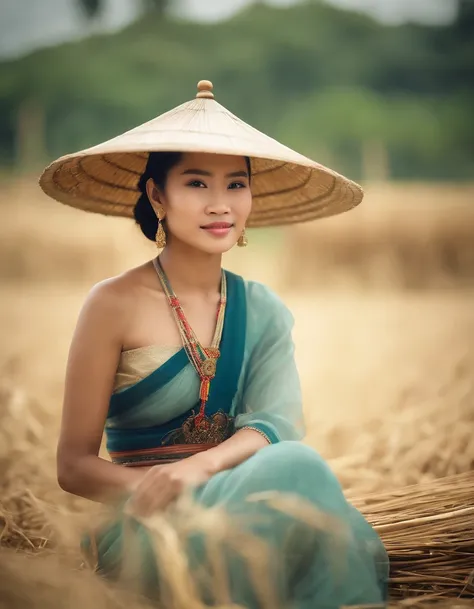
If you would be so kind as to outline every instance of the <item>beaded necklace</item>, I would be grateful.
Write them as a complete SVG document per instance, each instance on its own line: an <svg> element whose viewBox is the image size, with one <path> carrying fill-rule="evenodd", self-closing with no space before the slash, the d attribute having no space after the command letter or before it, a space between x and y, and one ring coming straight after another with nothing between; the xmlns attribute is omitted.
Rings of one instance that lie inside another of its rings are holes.
<svg viewBox="0 0 474 609"><path fill-rule="evenodd" d="M201 345L185 316L182 308L161 265L158 256L153 262L164 292L167 297L176 321L185 350L201 381L200 390L200 409L198 414L195 418L195 425L200 426L205 416L205 408L208 400L211 380L215 377L217 361L220 356L219 348L223 329L227 296L226 276L222 270L220 300L217 312L217 320L211 347L205 348Z"/></svg>

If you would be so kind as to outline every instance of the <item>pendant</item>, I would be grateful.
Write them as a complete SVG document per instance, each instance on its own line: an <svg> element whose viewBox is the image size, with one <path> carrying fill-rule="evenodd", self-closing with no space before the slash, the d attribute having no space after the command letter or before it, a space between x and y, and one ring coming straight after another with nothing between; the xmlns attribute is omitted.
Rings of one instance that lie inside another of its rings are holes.
<svg viewBox="0 0 474 609"><path fill-rule="evenodd" d="M203 376L212 378L215 376L216 370L217 360L214 358L207 358L202 362L201 367L201 373Z"/></svg>

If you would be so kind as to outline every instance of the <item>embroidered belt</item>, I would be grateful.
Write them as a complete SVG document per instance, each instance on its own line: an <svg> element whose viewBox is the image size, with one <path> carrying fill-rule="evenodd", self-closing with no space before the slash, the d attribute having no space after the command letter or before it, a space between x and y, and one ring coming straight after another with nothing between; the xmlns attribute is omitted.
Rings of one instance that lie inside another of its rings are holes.
<svg viewBox="0 0 474 609"><path fill-rule="evenodd" d="M130 451L109 451L109 455L114 463L131 467L138 466L151 466L159 464L163 464L172 463L206 450L218 445L218 443L206 443L204 444L182 444Z"/></svg>

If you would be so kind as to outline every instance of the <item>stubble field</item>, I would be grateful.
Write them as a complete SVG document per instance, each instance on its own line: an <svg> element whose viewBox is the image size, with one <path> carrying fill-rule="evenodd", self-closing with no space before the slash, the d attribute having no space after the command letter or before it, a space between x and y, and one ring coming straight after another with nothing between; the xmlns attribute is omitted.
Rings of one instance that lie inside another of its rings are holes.
<svg viewBox="0 0 474 609"><path fill-rule="evenodd" d="M249 234L249 248L229 252L224 263L229 269L272 286L294 313L296 354L302 384L307 425L306 441L329 460L348 494L357 496L474 469L474 192L473 186L370 186L364 207L345 216L305 226ZM1 545L26 549L45 545L49 529L45 523L48 506L53 505L58 523L68 509L86 508L85 503L66 496L56 485L54 455L59 425L64 372L69 342L81 304L92 284L156 255L130 221L87 215L46 200L31 180L5 181L0 189L0 279L1 283L0 324L2 339L0 346L0 513Z"/></svg>

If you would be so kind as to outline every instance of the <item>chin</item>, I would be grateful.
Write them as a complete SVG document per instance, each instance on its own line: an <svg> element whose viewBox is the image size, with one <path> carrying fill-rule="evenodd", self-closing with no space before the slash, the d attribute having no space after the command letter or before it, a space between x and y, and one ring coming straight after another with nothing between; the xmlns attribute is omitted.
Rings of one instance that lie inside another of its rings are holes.
<svg viewBox="0 0 474 609"><path fill-rule="evenodd" d="M236 240L235 235L230 235L230 234L224 238L215 238L205 235L200 235L200 237L192 239L186 238L180 238L177 236L173 236L174 241L178 247L183 247L203 253L211 255L221 255L232 249L236 244Z"/></svg>
<svg viewBox="0 0 474 609"><path fill-rule="evenodd" d="M209 236L205 236L205 238L198 241L195 245L196 249L204 252L210 254L221 255L227 252L233 248L236 244L236 240L234 235L230 234L223 238L217 238Z"/></svg>
<svg viewBox="0 0 474 609"><path fill-rule="evenodd" d="M209 235L200 235L200 238L193 242L193 247L207 254L221 255L224 254L233 248L237 242L232 230L229 234L224 237L216 237Z"/></svg>
<svg viewBox="0 0 474 609"><path fill-rule="evenodd" d="M231 250L234 247L235 243L217 243L212 245L206 244L196 248L208 254L221 255Z"/></svg>

